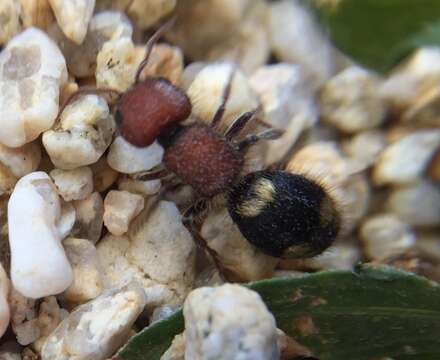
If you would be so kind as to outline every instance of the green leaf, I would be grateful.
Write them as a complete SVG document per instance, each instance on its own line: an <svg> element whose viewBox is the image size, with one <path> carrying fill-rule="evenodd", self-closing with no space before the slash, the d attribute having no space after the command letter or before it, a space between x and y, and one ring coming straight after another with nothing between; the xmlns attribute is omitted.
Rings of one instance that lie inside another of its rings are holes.
<svg viewBox="0 0 440 360"><path fill-rule="evenodd" d="M415 275L387 267L375 267L368 264L357 268L355 272L343 271L328 271L303 276L299 278L275 278L249 284L248 286L259 293L276 319L278 327L312 350L322 360L370 360L387 356L397 360L421 360L440 359L440 285ZM147 328L132 338L129 342L119 353L120 358L128 360L158 360L171 343L174 336L183 331L183 315L180 311L171 317ZM310 326L302 326L305 322Z"/></svg>
<svg viewBox="0 0 440 360"><path fill-rule="evenodd" d="M337 47L362 65L381 72L386 72L406 55L419 46L440 44L440 1L436 0L302 0L305 4L310 6L316 12L321 23L328 32L331 38Z"/></svg>

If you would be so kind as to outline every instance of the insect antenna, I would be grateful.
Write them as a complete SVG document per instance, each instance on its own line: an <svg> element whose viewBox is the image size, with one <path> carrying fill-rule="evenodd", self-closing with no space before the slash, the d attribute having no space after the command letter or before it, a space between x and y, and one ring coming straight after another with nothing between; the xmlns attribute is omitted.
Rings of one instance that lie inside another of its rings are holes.
<svg viewBox="0 0 440 360"><path fill-rule="evenodd" d="M243 114L233 121L233 122L226 131L225 134L225 138L230 141L231 140L237 135L241 132L241 131L248 123L250 120L254 119L256 112L257 114L258 109L255 109L255 110L243 113Z"/></svg>
<svg viewBox="0 0 440 360"><path fill-rule="evenodd" d="M239 151L242 151L255 144L259 141L262 140L274 140L282 136L283 132L282 130L272 128L261 132L257 134L248 135L242 140L237 143L237 147Z"/></svg>
<svg viewBox="0 0 440 360"><path fill-rule="evenodd" d="M219 122L223 116L226 108L226 104L230 96L232 85L233 78L235 74L236 71L234 67L229 76L228 81L222 95L222 102L213 117L211 124L212 127L216 127L216 126Z"/></svg>
<svg viewBox="0 0 440 360"><path fill-rule="evenodd" d="M135 79L135 83L138 83L140 79L140 76L143 70L148 63L153 47L164 33L170 29L174 24L176 20L176 15L174 15L162 25L158 29L149 39L146 44L146 53L144 58L140 64L136 72Z"/></svg>

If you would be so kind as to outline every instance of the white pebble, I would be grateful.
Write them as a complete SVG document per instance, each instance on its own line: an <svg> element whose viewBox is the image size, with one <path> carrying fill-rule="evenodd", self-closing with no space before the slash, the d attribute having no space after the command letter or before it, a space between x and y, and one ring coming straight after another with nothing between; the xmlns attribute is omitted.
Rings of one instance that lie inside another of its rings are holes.
<svg viewBox="0 0 440 360"><path fill-rule="evenodd" d="M36 304L35 308L32 308L32 314L29 312L25 318L19 319L22 321L13 323L12 329L16 335L18 343L22 345L31 345L34 350L39 353L41 352L41 348L45 340L67 314L67 310L60 308L54 295L44 298ZM16 300L19 298L15 292L13 296Z"/></svg>
<svg viewBox="0 0 440 360"><path fill-rule="evenodd" d="M333 244L330 248L320 255L312 258L302 259L283 260L281 264L281 269L298 269L310 271L311 270L329 270L334 269L347 270L351 270L360 259L361 255L359 249L351 244Z"/></svg>
<svg viewBox="0 0 440 360"><path fill-rule="evenodd" d="M431 232L423 232L417 233L416 247L423 257L434 260L437 264L440 260L440 234L435 231Z"/></svg>
<svg viewBox="0 0 440 360"><path fill-rule="evenodd" d="M89 22L92 16L95 4L95 0L49 0L51 6L53 10L58 23L66 36L68 38L78 44L82 43L86 35Z"/></svg>
<svg viewBox="0 0 440 360"><path fill-rule="evenodd" d="M40 164L41 156L41 149L39 144L35 142L16 148L9 148L5 146L0 144L0 162L9 169L12 174L18 178L22 177L27 174L36 170Z"/></svg>
<svg viewBox="0 0 440 360"><path fill-rule="evenodd" d="M108 235L98 243L97 248L103 269L103 275L107 286L118 286L128 281L135 279L142 283L148 297L149 308L167 304L181 304L187 294L193 286L195 273L195 245L190 234L182 223L181 215L174 203L162 201L148 212L148 207L132 222L127 236L117 237Z"/></svg>
<svg viewBox="0 0 440 360"><path fill-rule="evenodd" d="M126 342L130 334L131 327L139 315L143 311L146 299L143 289L136 283L131 283L121 288L117 288L107 291L97 298L76 308L56 329L47 339L41 351L42 360L79 359L103 360L112 356L115 351Z"/></svg>
<svg viewBox="0 0 440 360"><path fill-rule="evenodd" d="M201 231L201 235L206 241L209 247L213 249L219 256L222 265L237 277L241 281L253 281L271 277L275 267L278 264L279 260L261 252L250 244L243 236L228 214L227 209L222 210L210 213L204 222Z"/></svg>
<svg viewBox="0 0 440 360"><path fill-rule="evenodd" d="M35 142L16 148L10 148L0 144L0 193L9 193L19 178L37 169L41 159L41 153L40 146Z"/></svg>
<svg viewBox="0 0 440 360"><path fill-rule="evenodd" d="M111 190L104 199L104 215L103 217L104 223L108 230L114 235L119 236L127 232L129 225L134 218L141 212L144 207L144 199L141 195L133 194L127 191L121 191Z"/></svg>
<svg viewBox="0 0 440 360"><path fill-rule="evenodd" d="M19 180L10 198L8 205L8 219L9 237L11 252L11 278L14 287L24 295L31 298L38 298L63 292L72 282L73 278L72 270L61 243L62 237L66 231L64 227L66 222L62 215L62 207L54 185L47 174L43 172L35 172L25 176Z"/></svg>
<svg viewBox="0 0 440 360"><path fill-rule="evenodd" d="M429 47L423 47L418 50L402 65L396 68L382 85L380 91L381 96L389 102L399 110L400 110L412 105L421 95L433 88L437 88L440 80L440 48L435 46Z"/></svg>
<svg viewBox="0 0 440 360"><path fill-rule="evenodd" d="M9 324L10 318L10 311L8 302L9 288L9 280L5 271L1 263L0 264L0 338L2 337L6 330Z"/></svg>
<svg viewBox="0 0 440 360"><path fill-rule="evenodd" d="M318 24L313 18L311 14L298 1L282 0L271 4L270 15L270 29L272 50L280 60L301 65L311 78L311 82L314 87L319 87L331 76L334 71L334 52L332 47Z"/></svg>
<svg viewBox="0 0 440 360"><path fill-rule="evenodd" d="M157 141L146 147L136 147L127 142L122 136L117 136L111 145L107 157L108 164L115 170L119 172L129 174L149 170L158 165L162 162L164 151L163 147L157 143Z"/></svg>
<svg viewBox="0 0 440 360"><path fill-rule="evenodd" d="M61 50L65 56L69 72L76 77L86 77L94 75L96 68L96 58L98 53L106 42L124 37L131 38L133 30L130 21L124 13L117 11L104 11L94 15L91 19L86 37L81 45L67 39L58 26L53 27L49 31L50 36L55 38Z"/></svg>
<svg viewBox="0 0 440 360"><path fill-rule="evenodd" d="M253 291L238 285L227 284L216 288L199 288L190 293L185 301L184 308L186 342L185 359L200 360L212 359L221 360L239 359L244 360L274 360L280 357L277 341L275 320L273 316L267 309L259 295Z"/></svg>
<svg viewBox="0 0 440 360"><path fill-rule="evenodd" d="M118 189L145 196L150 196L156 194L160 190L161 184L161 180L149 180L145 181L135 180L128 177L121 177L118 181Z"/></svg>
<svg viewBox="0 0 440 360"><path fill-rule="evenodd" d="M93 177L92 170L88 167L82 167L71 170L65 170L55 169L50 172L50 175L54 182L57 188L59 193L65 201L78 200L83 200L91 194L93 190Z"/></svg>
<svg viewBox="0 0 440 360"><path fill-rule="evenodd" d="M247 79L243 72L231 63L214 63L206 66L198 72L187 90L187 94L192 104L192 114L207 123L211 122L222 101L222 97L224 90L228 83L232 72L234 72L229 96L220 126L221 130L228 126L234 119L246 112L254 110L258 107L258 100Z"/></svg>
<svg viewBox="0 0 440 360"><path fill-rule="evenodd" d="M92 164L99 159L111 142L115 126L113 118L109 111L108 105L104 99L95 95L87 95L68 105L61 115L59 125L53 129L46 131L43 135L43 143L45 148L49 155L51 160L56 167L65 170L75 169L75 168Z"/></svg>
<svg viewBox="0 0 440 360"><path fill-rule="evenodd" d="M82 303L98 297L103 290L103 286L101 276L101 270L98 255L95 247L89 240L70 237L63 241L67 257L72 265L74 278L73 282L63 294L63 298L74 303Z"/></svg>
<svg viewBox="0 0 440 360"><path fill-rule="evenodd" d="M363 167L367 168L374 164L376 160L385 147L386 145L386 140L385 135L382 131L378 130L369 130L360 132L355 135L348 140L342 143L342 147L345 152L350 158L359 163L363 164Z"/></svg>
<svg viewBox="0 0 440 360"><path fill-rule="evenodd" d="M133 18L137 26L141 29L146 29L152 26L162 18L168 14L172 12L176 5L177 0L151 0L147 1L141 0L132 0L126 10L128 15Z"/></svg>
<svg viewBox="0 0 440 360"><path fill-rule="evenodd" d="M418 180L423 176L425 169L428 165L431 158L440 144L440 130L436 129L424 130L416 131L398 140L385 148L379 157L374 167L372 176L373 180L377 185L392 184L407 184Z"/></svg>
<svg viewBox="0 0 440 360"><path fill-rule="evenodd" d="M91 168L93 172L93 178L94 190L98 192L102 192L107 190L118 178L118 172L111 168L108 164L106 157L102 156L97 162L91 165Z"/></svg>
<svg viewBox="0 0 440 360"><path fill-rule="evenodd" d="M173 27L166 35L171 42L179 46L189 58L196 60L207 60L209 54L219 48L223 48L226 46L232 47L238 42L242 42L240 38L240 28L251 15L254 4L260 4L262 0L224 0L220 1L216 0L205 0L201 2L197 0L191 0L184 3L178 1L176 6L177 18L176 24ZM250 27L250 31L257 32L261 30Z"/></svg>
<svg viewBox="0 0 440 360"><path fill-rule="evenodd" d="M18 32L20 28L20 23L19 19L20 15L20 2L17 0L4 0L0 2L0 29L2 30L0 33L0 45L4 44Z"/></svg>
<svg viewBox="0 0 440 360"><path fill-rule="evenodd" d="M385 117L387 110L385 103L378 94L379 79L371 73L357 66L353 66L341 72L327 82L320 90L320 110L323 121L334 126L342 132L353 133L377 127L382 123Z"/></svg>
<svg viewBox="0 0 440 360"><path fill-rule="evenodd" d="M409 224L415 226L436 226L440 225L440 188L437 184L422 180L422 181L406 186L393 188L387 200L385 205L388 210L395 213L400 219Z"/></svg>
<svg viewBox="0 0 440 360"><path fill-rule="evenodd" d="M269 12L269 7L266 1L258 0L246 1L235 1L247 4L243 18L240 22L235 34L225 41L220 43L214 43L212 48L204 55L203 59L209 62L218 61L230 61L236 63L246 74L250 74L266 63L270 55ZM218 26L218 17L213 8L215 4L212 8L214 15L210 25ZM194 27L198 27L198 23L195 23Z"/></svg>
<svg viewBox="0 0 440 360"><path fill-rule="evenodd" d="M160 76L166 78L175 85L180 86L184 63L182 50L180 48L163 43L155 45L152 49L148 63L141 72L140 80L144 79L148 76ZM146 51L144 46L136 46L136 52L141 54Z"/></svg>
<svg viewBox="0 0 440 360"><path fill-rule="evenodd" d="M10 147L19 147L35 139L44 131L52 126L58 112L58 102L60 89L67 80L67 71L64 57L54 42L41 30L34 28L29 28L12 39L0 54L0 87L2 91L0 98L0 117L2 126L0 128L0 143Z"/></svg>
<svg viewBox="0 0 440 360"><path fill-rule="evenodd" d="M266 164L272 164L282 159L286 154L304 130L316 124L318 120L318 108L304 72L300 66L284 63L280 63L275 65L269 65L261 67L250 77L249 82L253 90L259 95L262 105L264 113L264 120L275 128L280 129L284 131L283 135L279 138L266 143L267 148L266 152Z"/></svg>
<svg viewBox="0 0 440 360"><path fill-rule="evenodd" d="M102 230L104 209L102 197L98 192L95 192L83 200L79 200L72 202L76 212L76 221L72 230L72 235L80 238L84 238L95 244L100 239Z"/></svg>
<svg viewBox="0 0 440 360"><path fill-rule="evenodd" d="M21 19L25 28L34 26L44 30L47 30L50 25L55 21L54 15L48 0L20 0L21 6Z"/></svg>
<svg viewBox="0 0 440 360"><path fill-rule="evenodd" d="M115 89L119 91L124 92L133 85L135 76L138 66L145 56L145 50L136 48L132 40L127 36L104 43L97 56L96 63L96 69L95 74L97 87L105 87Z"/></svg>
<svg viewBox="0 0 440 360"><path fill-rule="evenodd" d="M182 333L175 336L170 346L161 357L160 360L184 360L185 348L185 332Z"/></svg>
<svg viewBox="0 0 440 360"><path fill-rule="evenodd" d="M365 220L360 229L360 236L363 243L364 252L369 259L376 260L384 260L393 256L400 255L413 246L415 242L415 236L409 225L403 222L396 216L390 213L376 215Z"/></svg>

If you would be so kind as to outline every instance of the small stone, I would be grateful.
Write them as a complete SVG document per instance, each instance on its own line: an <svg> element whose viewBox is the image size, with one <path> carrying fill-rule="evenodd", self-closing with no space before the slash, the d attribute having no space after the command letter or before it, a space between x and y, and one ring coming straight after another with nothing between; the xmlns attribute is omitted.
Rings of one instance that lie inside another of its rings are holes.
<svg viewBox="0 0 440 360"><path fill-rule="evenodd" d="M174 84L178 86L180 85L184 63L183 54L180 48L166 44L156 44L153 48L149 58L148 63L143 70L140 78L144 79L148 76L158 76L165 77ZM145 52L145 47L136 47L137 51Z"/></svg>
<svg viewBox="0 0 440 360"><path fill-rule="evenodd" d="M107 190L111 186L112 186L119 176L118 172L111 168L108 164L107 160L105 156L103 156L95 163L91 165L91 167L93 174L93 178L94 190L98 192L103 192Z"/></svg>
<svg viewBox="0 0 440 360"><path fill-rule="evenodd" d="M144 207L144 198L141 196L136 194L132 194L126 191L119 191L111 190L104 199L104 223L108 230L115 236L119 236L127 232L129 225L134 218L141 212Z"/></svg>
<svg viewBox="0 0 440 360"><path fill-rule="evenodd" d="M41 158L41 152L40 147L37 143L33 142L18 148L10 148L0 144L0 193L10 193L17 180L21 177L37 169Z"/></svg>
<svg viewBox="0 0 440 360"><path fill-rule="evenodd" d="M110 147L107 159L108 164L115 170L122 173L129 174L149 170L158 165L162 162L164 150L162 146L157 143L157 141L146 147L137 147L127 142L122 136L117 136Z"/></svg>
<svg viewBox="0 0 440 360"><path fill-rule="evenodd" d="M68 83L65 83L61 89L60 98L59 104L65 104L71 96L79 90L79 87L77 81L76 83L76 79L69 75L67 82Z"/></svg>
<svg viewBox="0 0 440 360"><path fill-rule="evenodd" d="M426 258L431 259L437 263L437 265L440 260L440 237L439 233L435 231L429 232L418 232L416 235L417 240L416 241L416 248L421 255Z"/></svg>
<svg viewBox="0 0 440 360"><path fill-rule="evenodd" d="M322 31L319 25L305 7L301 5L299 1L286 0L275 2L270 4L270 20L269 24L270 28L272 50L281 61L298 64L302 66L310 78L313 88L317 88L330 78L334 71L335 66L334 61L334 51L329 41Z"/></svg>
<svg viewBox="0 0 440 360"><path fill-rule="evenodd" d="M8 302L9 286L9 280L5 271L1 263L0 264L0 338L2 337L8 327L10 320L10 311Z"/></svg>
<svg viewBox="0 0 440 360"><path fill-rule="evenodd" d="M345 222L342 229L344 233L348 233L356 227L358 223L367 213L369 209L371 196L372 192L367 177L364 173L352 174L346 183L343 186L339 191L341 202L340 206L343 219ZM338 194L338 190L334 190L334 194Z"/></svg>
<svg viewBox="0 0 440 360"><path fill-rule="evenodd" d="M39 337L32 345L35 350L39 353L41 353L42 347L45 342L47 338L56 328L60 323L68 314L66 310L61 308L53 295L44 299L39 306L38 315L36 319L39 332Z"/></svg>
<svg viewBox="0 0 440 360"><path fill-rule="evenodd" d="M357 66L353 66L341 72L327 82L322 88L320 92L320 110L323 121L334 126L339 130L346 133L353 133L377 127L382 123L386 115L387 109L385 103L378 95L379 79L371 73Z"/></svg>
<svg viewBox="0 0 440 360"><path fill-rule="evenodd" d="M83 303L93 299L100 295L103 289L103 286L101 278L101 269L97 252L95 246L88 240L70 237L62 241L65 248L66 254L73 269L73 282L63 294L63 298L74 303Z"/></svg>
<svg viewBox="0 0 440 360"><path fill-rule="evenodd" d="M429 181L423 180L421 181L410 185L394 188L391 192L385 204L386 208L397 215L400 219L408 224L415 226L440 226L440 189L438 185Z"/></svg>
<svg viewBox="0 0 440 360"><path fill-rule="evenodd" d="M100 239L103 225L103 221L104 207L102 197L98 192L95 192L83 200L79 200L72 202L76 212L76 221L72 230L72 235L89 240L95 245Z"/></svg>
<svg viewBox="0 0 440 360"><path fill-rule="evenodd" d="M322 141L320 142L313 143L302 148L294 155L288 164L286 170L295 173L306 173L313 177L325 179L325 182L331 187L335 187L340 186L346 182L354 171L352 168L351 164L342 154L336 142Z"/></svg>
<svg viewBox="0 0 440 360"><path fill-rule="evenodd" d="M213 249L219 256L221 264L233 274L241 281L253 281L271 277L276 266L279 260L264 254L250 244L243 236L228 214L227 209L223 209L218 211L210 213L204 222L201 231L201 235L206 241L209 247Z"/></svg>
<svg viewBox="0 0 440 360"><path fill-rule="evenodd" d="M21 6L21 19L25 28L31 27L35 26L46 31L49 27L55 20L49 1L50 0L20 0Z"/></svg>
<svg viewBox="0 0 440 360"><path fill-rule="evenodd" d="M71 231L73 227L76 220L76 214L75 209L71 203L66 202L62 199L60 199L61 211L60 219L57 226L59 235L61 239L64 239Z"/></svg>
<svg viewBox="0 0 440 360"><path fill-rule="evenodd" d="M400 118L400 121L405 124L412 126L423 127L440 127L440 115L439 111L440 105L440 92L437 86L435 87L428 89L415 99L409 108L404 112Z"/></svg>
<svg viewBox="0 0 440 360"><path fill-rule="evenodd" d="M38 319L32 319L16 326L14 326L13 330L16 335L17 341L20 345L26 346L31 344L36 341L37 341L41 334L38 324Z"/></svg>
<svg viewBox="0 0 440 360"><path fill-rule="evenodd" d="M96 63L96 69L95 74L97 87L111 88L123 92L127 91L133 84L138 66L145 56L145 52L141 49L137 50L134 45L131 39L126 37L123 37L118 39L104 43L97 56Z"/></svg>
<svg viewBox="0 0 440 360"><path fill-rule="evenodd" d="M10 39L18 33L20 29L20 24L19 20L20 14L20 0L3 0L0 4L0 27L2 30L0 34L0 45L7 43Z"/></svg>
<svg viewBox="0 0 440 360"><path fill-rule="evenodd" d="M43 172L35 172L25 176L18 181L8 203L8 219L9 237L11 252L11 278L14 287L24 295L35 299L62 292L71 284L73 279L72 270L64 252L61 241L67 231L66 224L70 222L71 215L68 211L63 215L62 206L55 187L47 174Z"/></svg>
<svg viewBox="0 0 440 360"><path fill-rule="evenodd" d="M104 99L95 95L87 95L70 104L66 107L61 115L59 124L53 129L46 131L43 135L43 144L53 163L58 169L69 170L82 166L90 165L98 160L110 144L112 139L115 124L112 116L109 111L108 105Z"/></svg>
<svg viewBox="0 0 440 360"><path fill-rule="evenodd" d="M359 249L351 244L347 244L335 244L327 251L316 257L306 259L282 260L280 266L282 269L291 270L298 270L313 271L339 269L340 270L351 270L355 265L361 259L361 255Z"/></svg>
<svg viewBox="0 0 440 360"><path fill-rule="evenodd" d="M413 247L415 240L415 236L409 225L401 221L396 215L390 213L386 213L373 216L364 221L360 228L360 235L363 245L364 252L370 260L385 260L388 258L402 254Z"/></svg>
<svg viewBox="0 0 440 360"><path fill-rule="evenodd" d="M103 269L104 280L107 286L118 286L134 279L140 282L144 287L148 300L148 309L153 309L158 306L168 304L181 304L188 292L192 289L195 273L195 245L190 234L182 223L180 212L172 202L160 201L157 205L150 209L151 204L148 204L141 214L132 222L127 236L118 237L107 235L98 243L97 248Z"/></svg>
<svg viewBox="0 0 440 360"><path fill-rule="evenodd" d="M440 67L439 63L440 57L440 48L435 46L429 47L423 47L418 50L402 65L395 69L381 86L380 93L382 97L398 110L401 110L411 106L415 101L427 91L437 87L440 80Z"/></svg>
<svg viewBox="0 0 440 360"><path fill-rule="evenodd" d="M32 320L36 317L36 313L35 306L36 300L28 298L24 296L12 287L11 288L9 294L8 302L10 306L11 320L11 324L13 328L18 325L26 321Z"/></svg>
<svg viewBox="0 0 440 360"><path fill-rule="evenodd" d="M385 134L379 130L366 130L368 131L363 131L356 134L348 140L342 143L342 147L346 154L353 160L363 165L363 167L367 168L373 165L386 146L386 141Z"/></svg>
<svg viewBox="0 0 440 360"><path fill-rule="evenodd" d="M34 171L38 168L41 158L41 150L39 144L35 142L33 142L18 148L9 148L5 146L0 144L0 163L6 167L15 177L19 178L24 176Z"/></svg>
<svg viewBox="0 0 440 360"><path fill-rule="evenodd" d="M185 359L201 360L206 359L232 359L255 360L278 359L280 355L277 343L276 327L274 317L268 310L258 294L253 291L238 285L226 284L216 288L199 288L190 293L185 302L184 306L185 328L186 340Z"/></svg>
<svg viewBox="0 0 440 360"><path fill-rule="evenodd" d="M160 190L161 186L161 180L148 180L146 181L134 180L128 177L121 177L118 181L118 190L126 191L144 196L150 196L156 194Z"/></svg>
<svg viewBox="0 0 440 360"><path fill-rule="evenodd" d="M251 74L266 63L270 55L269 15L269 7L267 2L259 0L248 1L244 15L235 34L223 42L215 44L205 55L203 59L209 62L220 61L228 61L236 63L247 74ZM218 21L217 17L214 21Z"/></svg>
<svg viewBox="0 0 440 360"><path fill-rule="evenodd" d="M96 68L97 55L106 42L116 40L122 38L126 38L131 39L133 29L130 21L124 13L116 11L104 11L94 15L90 21L87 34L81 46L66 38L59 27L55 26L50 29L49 33L57 42L66 59L67 65L70 73L76 77L85 78L83 77L94 76Z"/></svg>
<svg viewBox="0 0 440 360"><path fill-rule="evenodd" d="M12 39L0 54L0 87L2 95L0 99L0 117L2 126L0 128L0 143L10 147L19 147L35 139L44 131L50 128L53 124L58 112L58 101L60 89L67 80L67 71L64 57L54 42L43 32L35 28L29 28Z"/></svg>
<svg viewBox="0 0 440 360"><path fill-rule="evenodd" d="M117 288L107 291L95 299L78 307L64 319L51 335L47 339L40 354L44 360L72 359L86 359L103 360L108 358L121 346L125 343L129 336L132 325L143 310L146 302L146 298L143 289L136 283L131 283L121 288Z"/></svg>
<svg viewBox="0 0 440 360"><path fill-rule="evenodd" d="M165 353L161 356L160 360L184 360L185 350L185 333L183 333L175 336L170 346Z"/></svg>
<svg viewBox="0 0 440 360"><path fill-rule="evenodd" d="M53 10L58 23L60 27L63 31L66 37L78 44L81 44L86 36L89 22L92 16L95 4L95 0L49 0L51 6Z"/></svg>
<svg viewBox="0 0 440 360"><path fill-rule="evenodd" d="M33 302L26 301L27 299L16 292L13 292L14 305L10 305L16 320L13 317L12 328L16 335L18 343L25 346L30 345L38 352L41 352L41 347L47 337L57 326L65 315L67 311L59 306L55 297L51 296L45 298L37 305ZM20 306L26 306L23 308L28 310L25 316L17 317L17 310L20 311ZM32 308L27 308L28 305Z"/></svg>
<svg viewBox="0 0 440 360"><path fill-rule="evenodd" d="M50 175L54 182L57 188L59 193L65 201L82 200L88 197L93 192L93 177L92 170L88 167L80 167L72 170L65 170L55 169L50 172Z"/></svg>
<svg viewBox="0 0 440 360"><path fill-rule="evenodd" d="M157 307L153 312L153 313L150 318L150 324L163 320L169 317L174 314L174 313L180 309L180 306L174 305L162 305L164 306Z"/></svg>
<svg viewBox="0 0 440 360"><path fill-rule="evenodd" d="M207 60L207 56L213 49L221 47L226 43L238 36L240 26L243 24L247 14L247 10L260 1L250 0L207 0L203 1L193 0L178 1L176 7L177 20L175 24L166 36L171 42L179 46L189 58L196 60Z"/></svg>
<svg viewBox="0 0 440 360"><path fill-rule="evenodd" d="M145 29L149 28L156 23L162 18L171 13L175 7L176 3L176 0L149 0L147 3L143 0L132 0L126 10L127 14L133 19L137 26L141 29Z"/></svg>
<svg viewBox="0 0 440 360"><path fill-rule="evenodd" d="M192 104L192 115L207 123L211 122L215 114L222 102L223 93L232 75L232 80L229 98L221 121L219 124L220 131L225 130L230 123L245 112L252 111L258 108L258 100L245 75L237 67L230 63L214 63L206 66L198 72L187 90L187 94Z"/></svg>
<svg viewBox="0 0 440 360"><path fill-rule="evenodd" d="M300 66L283 63L272 65L268 65L260 68L250 77L249 81L250 85L260 98L264 113L264 120L273 127L284 131L283 135L278 139L267 142L267 149L265 152L265 164L272 164L282 159L288 152L305 129L309 128L317 123L319 114L317 105L316 105L313 94L308 84L308 80Z"/></svg>
<svg viewBox="0 0 440 360"><path fill-rule="evenodd" d="M125 93L134 83L137 70L142 60L145 58L146 50L145 46L135 46L132 40L126 37L122 37L105 43L97 55L96 78L97 87L105 87L115 89ZM143 76L161 76L166 78L177 85L179 84L183 66L183 55L179 49L165 44L159 44L154 46L150 55L149 62L142 72Z"/></svg>
<svg viewBox="0 0 440 360"><path fill-rule="evenodd" d="M416 181L422 177L432 157L437 149L440 145L440 130L435 129L425 130L416 131L398 140L386 147L375 164L372 177L374 182L378 185L393 184L401 185L410 183Z"/></svg>

